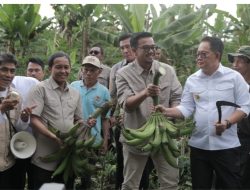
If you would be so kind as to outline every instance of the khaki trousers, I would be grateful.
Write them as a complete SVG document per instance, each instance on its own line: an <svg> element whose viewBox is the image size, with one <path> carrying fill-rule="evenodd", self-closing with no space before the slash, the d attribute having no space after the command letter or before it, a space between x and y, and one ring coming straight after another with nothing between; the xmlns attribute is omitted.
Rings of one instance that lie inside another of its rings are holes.
<svg viewBox="0 0 250 190"><path fill-rule="evenodd" d="M123 144L124 166L123 174L124 176L124 180L122 186L122 190L138 190L142 174L143 171L145 166L148 159L148 155L138 155L128 151L128 148L126 144ZM160 151L154 155L150 155L153 161L155 169L156 169L158 175L158 179L160 183L160 189L163 190L177 190L178 187L179 171L178 169L174 168L167 163L162 155Z"/></svg>

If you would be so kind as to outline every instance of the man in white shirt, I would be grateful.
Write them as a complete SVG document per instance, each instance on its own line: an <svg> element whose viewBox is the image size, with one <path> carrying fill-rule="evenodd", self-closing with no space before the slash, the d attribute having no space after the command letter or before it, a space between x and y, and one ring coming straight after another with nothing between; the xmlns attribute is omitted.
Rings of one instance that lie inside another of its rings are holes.
<svg viewBox="0 0 250 190"><path fill-rule="evenodd" d="M167 117L190 117L193 113L196 126L189 141L189 145L191 149L190 157L191 159L191 173L193 189L211 189L212 185L213 175L214 171L216 175L216 189L238 189L241 187L240 180L239 150L240 144L237 134L237 122L246 117L249 112L250 107L250 97L248 94L248 86L243 77L237 72L229 68L225 67L220 63L224 47L223 43L219 38L213 37L204 37L198 47L196 59L197 65L200 69L189 77L186 82L183 93L180 105L174 108L166 108L162 106L157 106L156 109L162 111ZM220 123L218 121L218 113L216 107L216 101L222 100L232 102L239 105L242 108L237 108L229 106L222 106L222 119ZM221 133L221 135L216 134Z"/></svg>
<svg viewBox="0 0 250 190"><path fill-rule="evenodd" d="M19 189L24 189L26 181L26 174L27 172L28 180L28 189L33 189L32 175L31 166L31 158L28 158L24 159L16 159L16 167L18 171L15 175L16 175L16 187ZM17 91L21 96L23 100L22 108L27 106L28 97L28 94L31 88L40 82L35 78L31 77L19 76L15 76L12 82L12 87L16 89ZM16 128L17 131L24 130L28 131L28 132L32 133L32 129L29 125L29 121L28 123L24 124L18 128Z"/></svg>

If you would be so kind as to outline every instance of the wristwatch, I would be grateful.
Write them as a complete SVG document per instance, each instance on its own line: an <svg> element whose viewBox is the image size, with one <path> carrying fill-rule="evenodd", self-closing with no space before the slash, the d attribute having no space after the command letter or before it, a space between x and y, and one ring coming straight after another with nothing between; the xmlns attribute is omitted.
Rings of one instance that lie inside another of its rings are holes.
<svg viewBox="0 0 250 190"><path fill-rule="evenodd" d="M229 120L225 120L226 122L226 129L229 129L232 125L232 124Z"/></svg>

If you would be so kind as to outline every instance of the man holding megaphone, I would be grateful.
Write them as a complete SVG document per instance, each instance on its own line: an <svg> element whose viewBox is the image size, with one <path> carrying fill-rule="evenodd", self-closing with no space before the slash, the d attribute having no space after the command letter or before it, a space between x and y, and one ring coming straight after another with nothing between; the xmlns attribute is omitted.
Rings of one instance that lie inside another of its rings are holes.
<svg viewBox="0 0 250 190"><path fill-rule="evenodd" d="M0 189L16 189L14 175L17 172L15 168L15 158L10 149L10 143L11 139L15 132L15 128L13 127L23 126L25 121L27 123L29 120L29 115L31 114L33 107L29 108L26 108L21 112L22 99L16 91L10 86L15 74L17 61L13 55L8 53L0 54Z"/></svg>

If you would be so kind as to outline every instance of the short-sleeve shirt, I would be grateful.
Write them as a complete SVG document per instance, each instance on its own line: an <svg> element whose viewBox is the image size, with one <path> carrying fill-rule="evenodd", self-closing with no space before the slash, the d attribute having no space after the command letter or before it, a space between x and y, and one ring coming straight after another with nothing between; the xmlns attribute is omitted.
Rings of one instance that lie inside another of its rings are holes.
<svg viewBox="0 0 250 190"><path fill-rule="evenodd" d="M29 96L29 100L28 104L31 106L33 105L37 105L37 107L33 109L32 114L40 117L45 126L50 125L62 132L68 132L74 125L74 121L75 117L82 118L81 101L80 95L78 91L67 85L63 91L59 87L52 77L45 80L38 84L30 91ZM41 134L35 130L33 130L35 136L37 141L37 148L35 153L32 158L32 163L44 169L51 171L55 169L57 162L53 162L45 163L40 160L39 157L48 155L58 150L59 146L56 142L49 138Z"/></svg>
<svg viewBox="0 0 250 190"><path fill-rule="evenodd" d="M83 117L86 121L92 113L98 108L102 106L106 102L110 101L110 95L108 89L104 86L98 82L92 87L91 88L87 88L84 84L82 80L78 80L80 81L75 81L71 83L71 86L79 91L81 96L82 101L82 105ZM95 126L91 128L91 135L95 136L96 134L96 139L95 143L99 144L98 143L102 140L101 134L102 126L101 116L96 117L96 124ZM108 112L105 118L109 118L110 113Z"/></svg>

